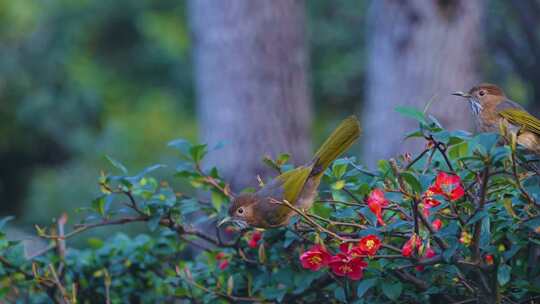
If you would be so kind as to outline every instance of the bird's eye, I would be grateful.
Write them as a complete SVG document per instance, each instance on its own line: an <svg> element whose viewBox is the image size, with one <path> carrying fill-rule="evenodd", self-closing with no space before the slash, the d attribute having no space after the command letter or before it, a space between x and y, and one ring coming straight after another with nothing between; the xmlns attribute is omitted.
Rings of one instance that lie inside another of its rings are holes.
<svg viewBox="0 0 540 304"><path fill-rule="evenodd" d="M481 90L481 92L480 90L478 94L481 96L484 96L485 95L485 91Z"/></svg>
<svg viewBox="0 0 540 304"><path fill-rule="evenodd" d="M242 215L244 213L244 209L241 207L237 209L237 213L240 215Z"/></svg>

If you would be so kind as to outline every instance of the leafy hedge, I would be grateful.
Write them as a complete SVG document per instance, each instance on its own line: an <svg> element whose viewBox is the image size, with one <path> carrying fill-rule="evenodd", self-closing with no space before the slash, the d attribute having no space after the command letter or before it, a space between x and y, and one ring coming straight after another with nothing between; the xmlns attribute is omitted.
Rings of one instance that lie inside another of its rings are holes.
<svg viewBox="0 0 540 304"><path fill-rule="evenodd" d="M531 172L530 156L515 145L515 138L486 133L473 136L461 131L445 131L435 119L413 109L401 108L399 112L418 120L420 129L407 135L425 139L424 151L415 157L406 154L394 159L380 161L377 170L369 171L359 166L353 158L339 158L325 174L318 200L309 211L299 210L287 228L237 231L232 227L217 228L216 224L225 214L233 193L215 168L208 171L202 169L201 162L208 151L207 145L194 145L182 140L172 141L169 146L179 151L180 160L174 176L187 180L199 193L208 192L207 199L199 199L175 192L168 184L152 177L153 170L165 170L159 165L152 166L135 175L130 175L122 164L109 158L111 163L121 175L102 174L99 178L101 193L86 210L88 217L83 223L71 226L63 215L53 227L36 227L38 235L49 242L49 247L29 257L25 255L22 243L10 241L0 231L0 297L23 302L95 303L160 302L178 299L201 302L327 302L377 303L404 302L518 303L540 299L540 177ZM120 234L106 240L90 239L88 248L77 249L69 247L69 239L87 230L110 225L128 225L135 222L145 222L151 235L140 235L133 238ZM289 170L285 154L276 160L265 160L277 170Z"/></svg>

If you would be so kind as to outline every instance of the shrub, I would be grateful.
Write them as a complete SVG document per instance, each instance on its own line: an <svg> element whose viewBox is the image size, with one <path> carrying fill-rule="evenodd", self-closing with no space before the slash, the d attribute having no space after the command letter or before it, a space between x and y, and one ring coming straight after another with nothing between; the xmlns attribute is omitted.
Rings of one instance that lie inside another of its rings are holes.
<svg viewBox="0 0 540 304"><path fill-rule="evenodd" d="M464 132L444 130L435 119L415 110L402 108L401 112L418 120L420 129L407 135L425 139L425 149L414 158L408 154L392 159L379 161L377 170L369 171L359 166L353 157L338 159L326 173L319 197L310 211L299 210L287 227L263 231L204 228L203 222L215 224L224 214L233 194L216 169L204 171L200 165L207 151L206 145L194 145L182 140L172 141L169 146L178 150L181 160L174 176L188 181L195 189L209 193L207 201L177 193L167 184L150 177L154 170L163 170L160 165L152 166L135 175L129 175L123 165L110 158L111 163L122 175L103 174L99 179L101 194L90 204L86 221L68 229L67 217L61 216L54 227L36 227L39 236L50 241L50 246L32 257L24 258L22 243L5 240L5 234L0 234L0 294L9 299L19 298L31 302L50 301L76 303L111 302L160 302L178 299L196 299L200 302L324 302L385 303L394 302L445 302L519 303L540 298L540 203L540 177L530 172L529 155L516 146L515 139L487 133L472 136ZM90 239L88 248L78 250L65 245L70 238L87 230L109 225L125 225L134 222L145 222L153 236L141 235L131 238L121 234L105 241ZM271 166L283 171L291 168L282 156L278 161L267 160ZM190 258L188 248L199 252Z"/></svg>

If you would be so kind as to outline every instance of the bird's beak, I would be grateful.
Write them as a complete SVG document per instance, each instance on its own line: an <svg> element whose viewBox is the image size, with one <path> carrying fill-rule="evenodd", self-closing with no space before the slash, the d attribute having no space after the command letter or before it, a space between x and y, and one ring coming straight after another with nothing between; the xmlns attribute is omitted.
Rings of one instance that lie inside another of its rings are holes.
<svg viewBox="0 0 540 304"><path fill-rule="evenodd" d="M453 93L452 94L452 95L457 96L459 96L465 98L470 98L471 96L470 94L462 92L463 91L458 91Z"/></svg>
<svg viewBox="0 0 540 304"><path fill-rule="evenodd" d="M218 223L218 227L220 227L227 223L229 223L233 221L233 219L231 217L227 216Z"/></svg>

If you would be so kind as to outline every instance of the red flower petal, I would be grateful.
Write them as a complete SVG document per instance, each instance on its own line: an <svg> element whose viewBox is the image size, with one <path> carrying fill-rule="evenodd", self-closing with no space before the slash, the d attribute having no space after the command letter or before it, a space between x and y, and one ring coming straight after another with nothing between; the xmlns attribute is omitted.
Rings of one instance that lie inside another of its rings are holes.
<svg viewBox="0 0 540 304"><path fill-rule="evenodd" d="M427 248L424 253L424 256L419 260L424 260L432 258L436 256L436 252L430 247L427 247ZM424 269L424 265L419 265L415 268L419 271L423 271Z"/></svg>
<svg viewBox="0 0 540 304"><path fill-rule="evenodd" d="M367 265L362 258L354 257L349 256L343 253L338 253L337 255L333 256L329 264L329 265L332 270L332 272L338 276L345 276L353 280L357 280L363 277L363 270Z"/></svg>
<svg viewBox="0 0 540 304"><path fill-rule="evenodd" d="M354 251L363 255L367 255L371 256L375 255L381 246L381 242L379 238L377 236L373 235L367 235L360 240L357 246L358 247L353 248Z"/></svg>
<svg viewBox="0 0 540 304"><path fill-rule="evenodd" d="M220 262L218 266L220 270L224 270L229 266L229 262L228 260L224 260Z"/></svg>
<svg viewBox="0 0 540 304"><path fill-rule="evenodd" d="M457 200L464 195L464 190L461 184L461 179L458 175L450 174L440 171L436 178L435 184L433 187L434 192L438 194L443 194L449 199L453 201Z"/></svg>
<svg viewBox="0 0 540 304"><path fill-rule="evenodd" d="M413 234L409 240L403 245L402 250L402 254L404 257L408 257L412 255L412 254L416 249L417 253L422 244L422 240L421 239L418 235L414 234Z"/></svg>
<svg viewBox="0 0 540 304"><path fill-rule="evenodd" d="M327 252L325 248L319 245L315 245L301 255L300 258L301 263L304 268L309 269L313 271L316 271L325 266L330 262L331 257L329 253Z"/></svg>
<svg viewBox="0 0 540 304"><path fill-rule="evenodd" d="M436 231L440 230L442 226L442 221L440 219L436 219L432 222L432 226L435 230Z"/></svg>
<svg viewBox="0 0 540 304"><path fill-rule="evenodd" d="M248 246L251 248L257 248L258 244L258 243L262 238L262 233L259 231L254 231L252 235L251 236L250 240L248 242Z"/></svg>
<svg viewBox="0 0 540 304"><path fill-rule="evenodd" d="M383 208L387 206L388 205L388 201L384 196L384 191L378 188L373 190L370 194L367 199L368 206L372 212L376 215L378 223L381 225L385 225L384 220L383 222L382 214Z"/></svg>

